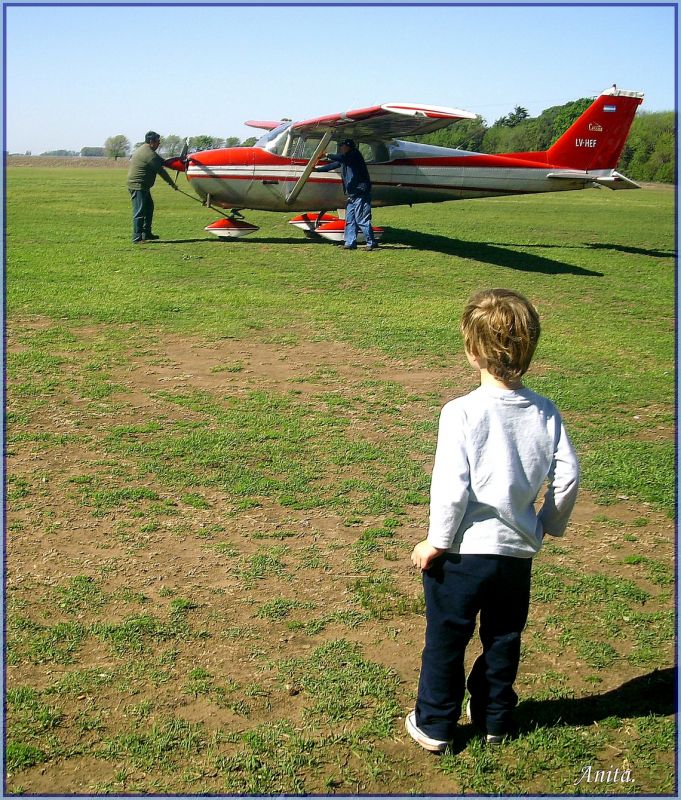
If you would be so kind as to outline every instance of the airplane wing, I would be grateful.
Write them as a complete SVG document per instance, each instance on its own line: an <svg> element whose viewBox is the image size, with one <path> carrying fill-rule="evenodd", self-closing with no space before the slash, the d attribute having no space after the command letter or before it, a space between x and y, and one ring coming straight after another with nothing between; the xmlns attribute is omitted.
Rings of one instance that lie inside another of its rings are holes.
<svg viewBox="0 0 681 800"><path fill-rule="evenodd" d="M293 123L290 131L295 135L307 135L332 131L335 137L347 137L363 141L392 139L403 136L412 136L428 133L448 126L460 120L475 119L476 115L470 112L451 108L410 103L388 103L382 105L350 111Z"/></svg>
<svg viewBox="0 0 681 800"><path fill-rule="evenodd" d="M302 174L286 198L286 203L291 204L302 190L317 162L332 137L339 139L348 137L362 141L389 140L401 136L410 136L427 133L450 125L462 119L475 119L476 115L470 112L442 107L408 103L391 103L378 106L350 111L291 124L290 132L294 135L311 136L316 133L322 138Z"/></svg>

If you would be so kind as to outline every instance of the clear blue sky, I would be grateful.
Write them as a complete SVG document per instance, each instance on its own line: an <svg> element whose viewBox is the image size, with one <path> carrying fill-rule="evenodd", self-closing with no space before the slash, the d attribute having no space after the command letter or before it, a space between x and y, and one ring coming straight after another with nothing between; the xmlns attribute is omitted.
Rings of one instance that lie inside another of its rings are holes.
<svg viewBox="0 0 681 800"><path fill-rule="evenodd" d="M384 102L413 101L461 108L481 114L490 123L520 104L537 116L544 108L598 93L615 82L622 88L645 92L644 110L669 110L675 107L674 61L676 38L673 8L650 6L579 6L427 7L409 6L345 8L317 6L295 7L163 6L150 7L7 7L6 100L7 149L10 153L101 146L108 136L123 133L134 145L149 128L167 134L247 137L258 133L242 124L246 119L306 118Z"/></svg>

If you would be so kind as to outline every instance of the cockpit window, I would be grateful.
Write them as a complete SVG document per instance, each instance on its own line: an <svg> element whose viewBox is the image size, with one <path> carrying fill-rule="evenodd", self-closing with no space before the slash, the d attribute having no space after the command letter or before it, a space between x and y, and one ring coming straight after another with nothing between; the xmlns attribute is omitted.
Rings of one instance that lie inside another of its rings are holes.
<svg viewBox="0 0 681 800"><path fill-rule="evenodd" d="M308 137L299 135L290 136L289 130L292 125L292 121L283 121L280 125L266 133L254 145L277 155L295 159L308 160L312 157L320 142L321 134L313 134ZM391 156L387 144L379 141L358 142L358 146L367 163L383 163L389 161ZM332 153L339 151L339 141L332 141L326 151Z"/></svg>
<svg viewBox="0 0 681 800"><path fill-rule="evenodd" d="M371 142L362 142L357 145L359 149L365 159L366 163L378 163L387 162L389 159L389 154L388 149L385 143L373 141Z"/></svg>
<svg viewBox="0 0 681 800"><path fill-rule="evenodd" d="M305 138L298 136L294 136L291 140L292 144L288 151L282 154L295 158L307 160L312 157L320 141L319 134L315 137L311 138ZM376 141L369 142L358 142L357 145L367 164L383 163L390 160L390 154L388 148L384 142ZM340 145L339 140L333 140L326 149L328 153L335 153L340 151Z"/></svg>
<svg viewBox="0 0 681 800"><path fill-rule="evenodd" d="M286 132L291 125L291 121L286 121L275 128L269 131L265 134L256 142L255 146L276 154L281 155L285 147L288 138Z"/></svg>
<svg viewBox="0 0 681 800"><path fill-rule="evenodd" d="M287 153L283 153L291 158L298 159L309 160L314 154L320 142L320 137L307 138L299 136L292 137L291 145Z"/></svg>

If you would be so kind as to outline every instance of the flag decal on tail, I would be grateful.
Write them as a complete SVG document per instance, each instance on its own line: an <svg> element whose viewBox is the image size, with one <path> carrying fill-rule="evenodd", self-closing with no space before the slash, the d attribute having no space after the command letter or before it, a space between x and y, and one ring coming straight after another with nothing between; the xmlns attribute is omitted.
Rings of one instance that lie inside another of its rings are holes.
<svg viewBox="0 0 681 800"><path fill-rule="evenodd" d="M617 107L612 105L605 105L603 108L604 112L611 113L615 112L617 111Z"/></svg>

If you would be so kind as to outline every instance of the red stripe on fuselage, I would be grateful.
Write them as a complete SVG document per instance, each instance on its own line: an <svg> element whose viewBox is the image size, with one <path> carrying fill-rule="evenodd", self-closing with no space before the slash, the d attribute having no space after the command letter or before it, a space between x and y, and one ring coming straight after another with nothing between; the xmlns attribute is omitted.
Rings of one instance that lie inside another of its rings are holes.
<svg viewBox="0 0 681 800"><path fill-rule="evenodd" d="M512 169L553 168L547 162L545 152L514 154L487 154L473 153L463 156L443 156L397 159L392 161L376 163L377 167L395 167L395 166L456 168L461 167L479 167ZM190 161L199 166L211 167L232 166L254 167L275 166L305 167L309 162L305 159L293 159L277 155L258 148L231 148L229 149L202 152L190 157Z"/></svg>
<svg viewBox="0 0 681 800"><path fill-rule="evenodd" d="M472 186L453 186L449 184L417 183L410 183L402 181L398 183L377 181L373 180L371 185L400 189L432 190L458 192L467 191L514 195L532 193L525 190L511 190L503 188L493 187L480 188ZM289 177L278 175L256 175L202 175L188 176L188 180L223 180L259 182L268 181L279 183L296 183L299 177ZM338 184L335 180L311 178L306 183L329 184Z"/></svg>

